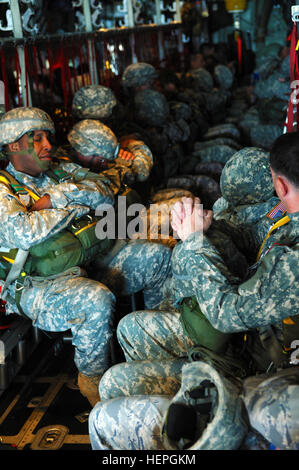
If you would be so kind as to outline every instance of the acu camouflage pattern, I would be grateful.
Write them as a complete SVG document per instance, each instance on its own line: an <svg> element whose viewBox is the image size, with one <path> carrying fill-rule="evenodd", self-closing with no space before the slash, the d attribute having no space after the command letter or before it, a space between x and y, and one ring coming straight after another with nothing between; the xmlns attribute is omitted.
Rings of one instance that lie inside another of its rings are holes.
<svg viewBox="0 0 299 470"><path fill-rule="evenodd" d="M194 85L198 91L211 92L213 89L214 84L212 75L205 69L203 68L198 68L200 69L195 69L189 72L192 79Z"/></svg>
<svg viewBox="0 0 299 470"><path fill-rule="evenodd" d="M198 437L195 443L189 445L185 442L187 450L212 449L230 450L237 449L242 441L247 430L246 425L242 417L242 404L237 387L224 377L211 366L202 362L187 363L187 360L165 360L161 361L145 361L116 365L105 374L100 383L99 391L105 398L95 406L89 417L89 430L92 449L129 450L179 450L179 445L168 438L165 432L165 425L169 408L173 403L182 403L193 407L197 402L189 397L189 392L204 385L205 381L211 381L217 391L218 404L214 403L214 416L203 431ZM117 378L124 386L128 383L128 388L113 389L113 384L108 378ZM107 395L107 391L112 385L112 392ZM167 388L162 385L167 381Z"/></svg>
<svg viewBox="0 0 299 470"><path fill-rule="evenodd" d="M145 125L146 127L151 126L162 126L166 121L169 115L170 109L166 97L157 91L149 89L140 91L136 94L134 99L135 111L136 120Z"/></svg>
<svg viewBox="0 0 299 470"><path fill-rule="evenodd" d="M270 150L275 141L283 132L283 125L265 124L260 124L257 126L252 128L250 132L251 141L252 145L263 148L267 150Z"/></svg>
<svg viewBox="0 0 299 470"><path fill-rule="evenodd" d="M169 439L166 432L167 412L164 417L163 424L163 442L167 450L233 450L238 449L246 434L247 428L243 415L243 405L240 395L240 388L221 375L222 374L209 364L202 362L195 362L183 366L181 388L172 400L170 405L177 404L182 404L192 407L196 407L197 403L197 399L190 396L194 390L199 389L205 390L207 381L214 386L214 391L216 395L212 401L212 406L210 418L204 429L200 429L199 422L197 422L197 428L196 432L197 438L194 443L184 441L184 446ZM199 405L203 399L198 399ZM197 411L198 419L201 414Z"/></svg>
<svg viewBox="0 0 299 470"><path fill-rule="evenodd" d="M296 314L298 306L298 272L297 268L298 256L298 229L299 215L295 214L289 214L290 222L271 234L264 246L260 260L251 269L248 274L247 280L240 278L233 278L218 251L209 241L204 234L202 246L200 246L196 234L191 236L181 244L177 244L173 252L172 261L175 289L179 296L186 296L183 287L196 295L198 302L203 313L214 327L224 332L242 331L270 324L275 324L290 316ZM256 256L259 248L273 223L271 219L264 217L258 222L254 228L248 226L246 231L244 226L239 231L235 226L231 228L238 245L242 251ZM204 288L201 284L204 279Z"/></svg>
<svg viewBox="0 0 299 470"><path fill-rule="evenodd" d="M218 162L224 164L236 153L236 150L230 146L225 144L215 143L215 145L210 145L205 148L195 151L197 152L192 154L195 155L199 158L199 161L205 163L214 162Z"/></svg>
<svg viewBox="0 0 299 470"><path fill-rule="evenodd" d="M113 160L117 157L119 146L118 141L115 135L109 127L98 121L91 119L85 119L75 124L68 134L67 138L72 147L79 153L85 156L92 156L96 155L109 160Z"/></svg>
<svg viewBox="0 0 299 470"><path fill-rule="evenodd" d="M0 122L0 146L15 142L22 137L25 133L37 130L46 130L54 134L55 131L53 122L49 115L44 111L38 108L30 107L19 107L10 110L1 117Z"/></svg>
<svg viewBox="0 0 299 470"><path fill-rule="evenodd" d="M101 375L109 366L109 344L113 323L113 315L115 296L102 283L82 278L82 273L73 272L50 279L26 277L21 299L21 306L28 317L32 319L36 326L52 331L64 331L72 328L75 350L75 361L79 370L86 375ZM29 188L38 195L49 194L54 208L47 211L34 211L30 214L5 184L0 185L1 198L0 211L3 223L0 232L1 246L19 248L26 250L66 228L73 220L89 213L91 209L96 210L101 203L113 203L114 198L108 178L97 175L96 179L87 179L76 182L73 178L57 184L45 174L34 177L16 171L10 163L6 169L21 185ZM161 290L165 280L170 273L170 261L171 251L165 246L136 241L128 242L124 240L124 244L116 252L112 251L105 265L106 271L99 269L99 275L104 283L104 275L112 287L118 286L116 294L129 295L145 288L145 304L151 309L162 301ZM10 286L6 305L8 314L18 312L15 302L15 283ZM68 173L72 166L74 172L79 166L72 163L63 163L60 168ZM32 201L28 198L24 203L29 207ZM102 259L93 262L103 263Z"/></svg>
<svg viewBox="0 0 299 470"><path fill-rule="evenodd" d="M135 397L131 396L129 397L123 397L97 403L89 415L89 433L91 446L93 450L165 450L161 437L162 420L170 401L168 397L156 396ZM130 428L128 431L128 423L130 423Z"/></svg>
<svg viewBox="0 0 299 470"><path fill-rule="evenodd" d="M227 66L219 64L215 67L214 72L215 81L220 88L224 88L226 90L230 90L233 84L233 74L229 68Z"/></svg>
<svg viewBox="0 0 299 470"><path fill-rule="evenodd" d="M230 204L234 206L252 204L267 201L270 197L274 196L274 188L270 168L269 157L269 153L260 148L248 147L240 150L231 157L224 167L220 179L220 187L222 195Z"/></svg>
<svg viewBox="0 0 299 470"><path fill-rule="evenodd" d="M279 450L299 450L299 410L298 406L299 398L299 370L297 366L278 372L274 375L270 374L254 377L250 377L245 380L243 390L243 397L247 410L251 426L260 433Z"/></svg>
<svg viewBox="0 0 299 470"><path fill-rule="evenodd" d="M88 85L81 88L75 93L72 104L72 111L74 116L79 119L107 119L111 117L113 110L117 103L117 101L113 91L109 88L101 85Z"/></svg>
<svg viewBox="0 0 299 470"><path fill-rule="evenodd" d="M146 84L151 85L158 76L158 74L154 67L150 64L141 62L135 64L131 64L124 70L121 81L123 86L130 88L135 88Z"/></svg>

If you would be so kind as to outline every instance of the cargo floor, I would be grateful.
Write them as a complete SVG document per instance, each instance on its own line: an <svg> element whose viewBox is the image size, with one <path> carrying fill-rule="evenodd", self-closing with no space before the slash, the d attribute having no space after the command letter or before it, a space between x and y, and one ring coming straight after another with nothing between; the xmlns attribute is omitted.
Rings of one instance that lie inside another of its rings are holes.
<svg viewBox="0 0 299 470"><path fill-rule="evenodd" d="M59 335L49 337L45 336L27 362L19 372L8 388L2 395L0 401L0 450L90 450L88 431L88 416L91 409L89 403L80 393L76 384L77 374L73 359L73 347L69 341L63 341Z"/></svg>

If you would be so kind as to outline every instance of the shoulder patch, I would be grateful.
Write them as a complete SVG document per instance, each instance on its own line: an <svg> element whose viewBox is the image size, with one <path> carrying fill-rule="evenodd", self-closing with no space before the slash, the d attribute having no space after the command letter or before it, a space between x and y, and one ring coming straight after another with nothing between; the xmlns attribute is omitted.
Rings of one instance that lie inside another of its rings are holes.
<svg viewBox="0 0 299 470"><path fill-rule="evenodd" d="M275 220L280 218L286 211L286 209L283 203L281 202L280 202L265 216L267 217L271 220Z"/></svg>

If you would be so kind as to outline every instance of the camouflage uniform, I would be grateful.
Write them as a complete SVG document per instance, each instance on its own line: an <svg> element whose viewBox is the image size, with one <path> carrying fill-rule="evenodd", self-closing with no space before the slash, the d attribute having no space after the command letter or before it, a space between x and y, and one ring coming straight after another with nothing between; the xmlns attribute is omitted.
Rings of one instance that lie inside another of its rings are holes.
<svg viewBox="0 0 299 470"><path fill-rule="evenodd" d="M106 119L111 117L114 109L117 104L117 100L113 92L110 88L100 85L88 85L81 88L74 94L72 105L72 114L78 119Z"/></svg>
<svg viewBox="0 0 299 470"><path fill-rule="evenodd" d="M253 147L247 147L236 152L232 158L226 163L221 174L220 181L220 186L222 197L216 201L213 207L214 217L216 220L223 219L231 222L238 226L254 224L259 221L261 217L267 214L275 204L276 200L269 161L269 153L262 149Z"/></svg>
<svg viewBox="0 0 299 470"><path fill-rule="evenodd" d="M88 376L100 375L109 365L109 343L112 333L115 296L105 285L82 276L82 270L76 267L52 278L26 277L20 301L21 309L33 322L39 328L52 331L72 330L75 349L75 361L79 371ZM29 212L16 198L14 192L5 184L1 183L1 199L0 210L3 222L0 229L1 246L26 250L48 239L67 227L71 222L97 208L101 204L113 204L114 195L110 187L110 180L104 176L89 174L89 178L69 178L57 184L45 172L36 177L17 171L10 162L6 169L22 186L41 196L46 194L50 196L53 208L46 210ZM117 284L116 295L128 295L144 288L145 302L152 309L162 300L161 287L170 270L170 251L167 247L150 244L144 241L134 241L124 240L122 245L116 251L112 251L106 263L105 282L103 272L99 276L101 282L110 283L112 288ZM36 129L47 129L54 133L54 125L47 114L35 108L17 108L4 115L0 122L2 145L18 139L23 133ZM7 313L18 312L15 302L15 282L9 286L9 295L7 299ZM74 171L69 172L70 164L60 164L59 169L70 176L75 175L75 169L82 170L78 165L72 164ZM30 208L32 202L29 196L23 203ZM20 126L21 132L17 134Z"/></svg>
<svg viewBox="0 0 299 470"><path fill-rule="evenodd" d="M135 96L134 103L134 111L136 122L142 126L147 134L147 143L153 152L155 159L155 164L153 169L152 180L154 185L163 185L167 177L178 173L179 169L183 164L184 154L182 144L188 141L190 134L190 129L188 124L183 117L176 119L170 115L170 107L164 95L154 90L147 89L138 92Z"/></svg>
<svg viewBox="0 0 299 470"><path fill-rule="evenodd" d="M173 398L154 392L149 396L137 396L119 397L96 404L89 417L89 431L91 443L93 450L228 450L238 449L247 431L247 426L242 414L243 406L239 393L239 387L226 378L213 367L202 362L196 362L183 365L181 373L181 385ZM205 404L209 410L208 417L204 415ZM128 433L128 423L133 431ZM197 398L193 391L197 390Z"/></svg>
<svg viewBox="0 0 299 470"><path fill-rule="evenodd" d="M256 101L252 109L257 110L256 118L256 122L249 122L243 119L241 126L249 136L251 145L269 149L276 139L282 134L285 120L287 115L287 110L289 98L291 90L290 83L290 58L288 57L281 61L278 57L270 56L264 63L259 73L260 78L255 85L253 91Z"/></svg>
<svg viewBox="0 0 299 470"><path fill-rule="evenodd" d="M120 146L116 136L109 127L98 121L89 119L85 119L75 124L68 134L67 138L72 147L83 156L90 156L97 155L107 160L115 160L117 157ZM119 167L123 172L133 175L135 181L143 182L148 179L153 165L153 158L151 150L140 140L136 139L128 142L127 150L134 155L134 159L131 163L127 163L119 158L116 161L117 165L116 171ZM113 171L114 165L110 165L110 169L103 173L109 177L109 170Z"/></svg>
<svg viewBox="0 0 299 470"><path fill-rule="evenodd" d="M274 447L280 450L299 450L299 410L298 406L299 394L299 370L297 366L292 368L280 371L273 375L271 374L262 375L255 377L249 377L244 383L243 397L247 410L251 426L267 439Z"/></svg>
<svg viewBox="0 0 299 470"><path fill-rule="evenodd" d="M93 424L94 418L100 428L101 435L105 435L105 425L109 422L111 427L116 425L117 409L121 410L121 416L130 416L131 409L141 403L142 417L146 411L145 397L116 398L141 393L156 394L172 397L178 388L181 364L188 361L187 353L194 344L185 334L176 305L184 298L195 295L204 315L216 329L225 332L242 332L268 325L277 325L285 318L297 314L298 308L297 270L298 260L298 213L289 214L290 221L271 234L263 246L259 260L243 275L233 269L240 261L237 257L230 267L225 255L227 244L221 240L221 236L213 238L210 233L215 227L214 222L203 239L202 246L194 233L183 242L176 245L172 255L173 279L164 285L165 296L171 298L169 310L158 310L150 312L135 312L123 318L118 327L118 339L126 356L127 364L114 366L103 377L100 383L100 390L107 402L103 403L102 425L97 419L97 413L102 411L101 405L97 406L91 419L91 439L96 447L97 440ZM266 215L262 200L272 193L266 154L246 149L229 163L226 176L228 180L228 195L234 187L238 197L238 185L243 193L249 183L248 174L242 175L238 183L236 178L238 173L236 163L242 154L246 163L257 162L262 170L261 177L264 184L260 186L261 194L252 187L253 197L248 196L250 202L259 201L263 210L251 205L255 229L251 232L251 225L239 228L233 224L227 223L228 234L234 233L234 242L246 253L251 250L250 258L256 259L258 250L273 223L280 218L284 209L279 210L277 198ZM290 400L290 404L284 404L286 411L293 406L297 390L289 388L292 381L283 384L278 378L272 408L271 387L266 384L267 392L259 401L259 389L253 383L253 391L246 392L245 381L245 402L253 426L268 439L287 446L295 445L293 436L287 443L285 431L273 426L273 418L281 404L279 387ZM152 412L155 425L155 440L157 435L156 426L162 427L162 419L156 410L158 405L155 401L156 407ZM291 417L287 423L294 435L298 432ZM254 163L251 167L252 182L257 182ZM131 439L135 439L137 429L133 422ZM163 413L168 404L161 400L161 409ZM166 380L160 365L165 363ZM221 223L219 229L224 231L226 224ZM155 395L149 401L157 400ZM276 440L272 437L277 433ZM105 415L106 411L112 414Z"/></svg>
<svg viewBox="0 0 299 470"><path fill-rule="evenodd" d="M158 74L154 67L150 64L141 62L134 64L130 64L124 71L122 75L121 82L123 87L127 89L131 89L133 90L141 86L146 85L150 86L153 84L154 80L158 78Z"/></svg>

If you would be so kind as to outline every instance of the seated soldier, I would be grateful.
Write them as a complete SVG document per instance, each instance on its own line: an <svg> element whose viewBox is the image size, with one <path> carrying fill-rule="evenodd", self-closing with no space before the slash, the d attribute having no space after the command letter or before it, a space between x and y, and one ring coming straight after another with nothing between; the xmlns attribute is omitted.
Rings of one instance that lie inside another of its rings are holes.
<svg viewBox="0 0 299 470"><path fill-rule="evenodd" d="M128 362L107 371L100 384L100 390L107 389L102 398L109 400L97 405L90 416L90 434L93 448L139 448L140 425L149 448L165 449L161 438L163 418L169 406L169 401L166 397L172 397L180 388L183 367L187 360L188 350L198 344L199 359L214 363L217 370L226 360L229 367L224 368L224 375L238 380L257 372L245 367L245 373L236 368L233 374L226 348L232 333L247 332L257 329L260 335L261 353L266 356L265 371L271 369L275 375L267 381L269 375L254 383L244 381L244 400L252 426L268 440L281 449L296 449L298 445L298 425L296 403L299 392L298 357L290 348L298 335L298 234L299 192L298 154L299 133L282 135L276 142L270 154L270 163L273 182L279 201L260 221L260 229L250 234L250 227L239 229L235 226L228 227L245 251L251 249L249 259L255 254L256 261L244 277L236 276L224 261L223 254L210 238L209 231L213 228L212 213L185 199L173 209L173 225L183 242L174 249L172 258L176 311L162 312L136 312L123 318L118 327L118 338ZM133 408L136 418L130 434L126 425L118 419L130 415ZM111 430L117 423L119 442ZM148 425L142 428L141 419L146 423L156 423L155 427ZM206 338L207 322L213 329ZM198 236L200 231L204 233L201 245ZM106 423L109 422L110 436L106 434ZM126 439L122 440L124 436L121 426L125 426ZM213 448L213 438L206 448ZM233 365L237 364L237 357L232 357ZM270 383L276 386L271 392ZM278 408L282 412L276 415ZM213 341L211 350L210 337Z"/></svg>
<svg viewBox="0 0 299 470"><path fill-rule="evenodd" d="M37 328L52 331L64 331L71 328L75 350L75 362L79 371L78 382L82 394L86 396L92 405L99 400L98 391L99 378L110 365L109 354L116 295L128 295L143 290L145 303L151 308L159 304L162 298L161 288L170 271L170 251L167 247L150 244L143 240L131 241L125 239L118 245L115 239L98 239L96 231L97 220L93 214L101 204L114 204L113 175L109 178L88 171L82 172L82 168L73 164L72 171L68 172L69 164L54 163L49 135L54 133L54 125L48 114L38 108L22 107L7 112L0 120L0 143L4 156L10 162L1 176L0 186L1 198L0 209L2 220L0 233L1 243L1 276L2 294L7 302L7 313L19 313L31 319ZM97 260L105 267L97 276L106 285L86 277L86 268ZM106 286L109 282L113 294ZM12 262L13 272L9 271ZM13 262L20 258L22 262Z"/></svg>

